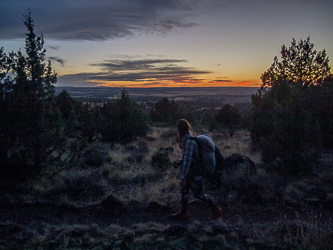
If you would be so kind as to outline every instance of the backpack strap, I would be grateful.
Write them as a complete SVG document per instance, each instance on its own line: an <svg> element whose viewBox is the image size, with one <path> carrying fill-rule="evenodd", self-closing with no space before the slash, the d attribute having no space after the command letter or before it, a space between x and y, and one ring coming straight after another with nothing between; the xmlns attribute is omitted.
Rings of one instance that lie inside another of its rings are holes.
<svg viewBox="0 0 333 250"><path fill-rule="evenodd" d="M197 164L194 166L193 166L197 174L202 175L203 173L203 165L202 150L202 146L199 141L197 137L195 136L191 137L190 136L189 140L195 141L198 147L198 156L199 158Z"/></svg>
<svg viewBox="0 0 333 250"><path fill-rule="evenodd" d="M193 140L197 143L198 147L199 155L199 160L198 158L199 162L199 163L201 166L203 161L202 156L202 147L197 137L195 136L191 137L188 139Z"/></svg>

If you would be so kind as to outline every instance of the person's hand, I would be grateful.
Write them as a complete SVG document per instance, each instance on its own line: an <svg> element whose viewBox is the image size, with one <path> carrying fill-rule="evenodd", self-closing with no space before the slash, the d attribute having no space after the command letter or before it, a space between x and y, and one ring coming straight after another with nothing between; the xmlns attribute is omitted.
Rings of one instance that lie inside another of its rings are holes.
<svg viewBox="0 0 333 250"><path fill-rule="evenodd" d="M185 180L183 178L180 183L180 186L183 188L185 188L186 184Z"/></svg>

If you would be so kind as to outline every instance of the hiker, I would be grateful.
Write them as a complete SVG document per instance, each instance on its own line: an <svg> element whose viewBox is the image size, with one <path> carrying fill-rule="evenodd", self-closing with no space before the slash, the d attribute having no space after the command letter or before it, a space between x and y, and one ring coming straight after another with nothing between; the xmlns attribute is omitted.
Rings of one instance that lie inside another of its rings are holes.
<svg viewBox="0 0 333 250"><path fill-rule="evenodd" d="M180 212L171 215L172 218L177 219L188 219L187 207L189 198L189 190L191 189L195 197L208 204L212 211L211 218L216 219L220 217L222 209L217 206L214 202L203 193L203 179L201 166L198 163L199 154L198 149L197 143L193 140L189 139L194 137L190 132L191 127L188 121L183 119L177 121L177 128L180 140L179 145L182 150L182 160L175 164L179 167L181 175L181 180L180 184L181 188L181 196L182 194L181 203L182 207Z"/></svg>

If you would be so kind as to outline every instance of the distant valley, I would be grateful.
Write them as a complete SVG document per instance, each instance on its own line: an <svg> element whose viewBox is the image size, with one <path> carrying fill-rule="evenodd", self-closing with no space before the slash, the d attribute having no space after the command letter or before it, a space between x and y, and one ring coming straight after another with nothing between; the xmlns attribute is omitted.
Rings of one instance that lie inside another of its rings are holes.
<svg viewBox="0 0 333 250"><path fill-rule="evenodd" d="M219 100L219 102L228 103L251 103L251 95L256 92L257 88L253 87L181 87L177 88L126 88L126 90L129 94L131 99L135 101L157 101L165 97L178 101L194 101L192 100L200 101L204 100L206 102ZM122 88L101 87L60 87L56 87L56 94L59 94L62 90L66 90L73 98L83 101L105 102L119 97Z"/></svg>

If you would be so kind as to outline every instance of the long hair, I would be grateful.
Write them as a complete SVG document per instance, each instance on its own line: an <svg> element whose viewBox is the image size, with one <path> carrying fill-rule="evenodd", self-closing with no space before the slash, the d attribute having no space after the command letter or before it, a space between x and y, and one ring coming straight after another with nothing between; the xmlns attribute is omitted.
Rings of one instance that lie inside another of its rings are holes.
<svg viewBox="0 0 333 250"><path fill-rule="evenodd" d="M177 128L180 138L178 139L180 139L179 143L179 147L182 148L182 139L186 134L190 132L191 128L191 126L188 121L184 119L181 119L177 121Z"/></svg>

